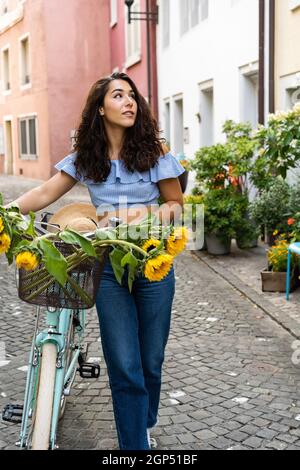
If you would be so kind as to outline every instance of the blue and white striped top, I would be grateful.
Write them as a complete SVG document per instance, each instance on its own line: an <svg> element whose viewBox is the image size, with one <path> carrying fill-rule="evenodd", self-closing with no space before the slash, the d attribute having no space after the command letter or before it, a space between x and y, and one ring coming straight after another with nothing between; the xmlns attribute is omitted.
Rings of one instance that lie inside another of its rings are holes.
<svg viewBox="0 0 300 470"><path fill-rule="evenodd" d="M159 189L157 184L160 180L179 177L185 171L183 167L170 152L160 157L155 167L143 172L136 171L132 172L127 170L122 160L111 160L111 170L105 182L98 183L81 175L77 175L74 163L76 156L76 152L67 156L55 165L56 170L63 171L87 186L91 199L92 203L95 207L98 215L110 210L112 211L118 208L146 205L149 206L158 205Z"/></svg>

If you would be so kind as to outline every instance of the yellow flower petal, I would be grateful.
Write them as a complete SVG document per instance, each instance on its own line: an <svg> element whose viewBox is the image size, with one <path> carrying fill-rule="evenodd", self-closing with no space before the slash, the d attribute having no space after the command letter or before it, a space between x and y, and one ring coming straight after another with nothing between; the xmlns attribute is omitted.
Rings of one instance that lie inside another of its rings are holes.
<svg viewBox="0 0 300 470"><path fill-rule="evenodd" d="M144 274L147 279L151 281L159 281L166 277L170 270L172 266L173 261L173 257L168 254L163 254L153 258L149 259L146 263L144 271Z"/></svg>
<svg viewBox="0 0 300 470"><path fill-rule="evenodd" d="M27 271L35 270L39 264L39 260L37 256L33 253L29 252L23 252L19 254L18 254L16 258L16 262L18 269L22 268L26 270Z"/></svg>
<svg viewBox="0 0 300 470"><path fill-rule="evenodd" d="M176 256L184 250L186 246L188 239L188 229L185 227L176 227L173 234L167 239L166 245L167 253L171 255L172 256Z"/></svg>
<svg viewBox="0 0 300 470"><path fill-rule="evenodd" d="M3 220L0 216L0 235L3 231L4 229L4 225Z"/></svg>
<svg viewBox="0 0 300 470"><path fill-rule="evenodd" d="M0 255L7 252L9 249L11 244L11 240L9 236L5 233L1 233L0 238Z"/></svg>
<svg viewBox="0 0 300 470"><path fill-rule="evenodd" d="M160 241L152 238L152 239L147 240L143 245L142 248L144 250L148 253L148 252L157 247L160 245Z"/></svg>

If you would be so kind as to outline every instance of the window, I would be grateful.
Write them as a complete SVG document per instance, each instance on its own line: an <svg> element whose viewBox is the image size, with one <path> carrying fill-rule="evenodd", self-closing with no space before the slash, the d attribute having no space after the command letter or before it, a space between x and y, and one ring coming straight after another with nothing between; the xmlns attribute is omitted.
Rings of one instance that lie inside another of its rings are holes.
<svg viewBox="0 0 300 470"><path fill-rule="evenodd" d="M133 65L141 59L141 29L140 25L141 21L133 21L129 25L125 16L126 26L126 54L127 58L126 63L126 69L132 65ZM140 2L135 2L132 7L132 12L136 11L136 12L140 11Z"/></svg>
<svg viewBox="0 0 300 470"><path fill-rule="evenodd" d="M37 150L36 127L36 123L37 119L33 116L28 117L19 119L20 144L20 159L37 159Z"/></svg>
<svg viewBox="0 0 300 470"><path fill-rule="evenodd" d="M180 2L180 6L181 12L180 11L181 25L181 34L183 34L187 32L189 28L189 0L185 0L187 1Z"/></svg>
<svg viewBox="0 0 300 470"><path fill-rule="evenodd" d="M181 24L180 29L182 34L186 33L190 28L195 26L199 24L199 21L203 21L208 18L209 10L208 0L182 0L180 3L181 13L180 11Z"/></svg>
<svg viewBox="0 0 300 470"><path fill-rule="evenodd" d="M117 0L110 0L110 26L112 27L117 24Z"/></svg>
<svg viewBox="0 0 300 470"><path fill-rule="evenodd" d="M29 40L28 36L20 40L20 42L21 68L21 85L26 85L30 84L29 60Z"/></svg>
<svg viewBox="0 0 300 470"><path fill-rule="evenodd" d="M170 131L170 102L165 102L165 108L164 113L165 123L164 136L166 140L168 147L170 147L171 138Z"/></svg>
<svg viewBox="0 0 300 470"><path fill-rule="evenodd" d="M164 0L162 5L163 11L163 46L164 48L169 46L170 40L170 1L168 0Z"/></svg>
<svg viewBox="0 0 300 470"><path fill-rule="evenodd" d="M0 16L5 15L7 12L8 14L8 1L6 0L0 0Z"/></svg>
<svg viewBox="0 0 300 470"><path fill-rule="evenodd" d="M239 67L239 72L240 76L239 81L239 94L240 120L250 122L253 127L257 127L258 121L258 89L259 67L259 62L252 62L254 63L249 63L243 66Z"/></svg>
<svg viewBox="0 0 300 470"><path fill-rule="evenodd" d="M10 91L11 87L10 80L10 67L9 52L9 48L7 48L2 51L2 60L3 80L3 90L6 91Z"/></svg>
<svg viewBox="0 0 300 470"><path fill-rule="evenodd" d="M183 102L183 98L181 97L179 98L174 99L173 113L174 131L174 149L175 155L182 154L184 153L184 138L183 134L184 130L183 113L184 107Z"/></svg>
<svg viewBox="0 0 300 470"><path fill-rule="evenodd" d="M209 14L209 5L208 0L200 0L200 17L201 21L203 21L208 18Z"/></svg>
<svg viewBox="0 0 300 470"><path fill-rule="evenodd" d="M214 84L213 80L209 80L200 84L199 85L200 95L199 108L199 112L198 116L200 128L200 147L210 146L214 144Z"/></svg>

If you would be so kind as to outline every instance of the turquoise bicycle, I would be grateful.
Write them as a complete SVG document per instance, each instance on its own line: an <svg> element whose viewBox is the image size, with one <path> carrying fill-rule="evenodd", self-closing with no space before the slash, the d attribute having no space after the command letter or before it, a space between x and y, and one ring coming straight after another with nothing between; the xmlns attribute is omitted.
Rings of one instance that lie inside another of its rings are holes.
<svg viewBox="0 0 300 470"><path fill-rule="evenodd" d="M2 420L21 424L20 440L17 444L22 448L36 450L52 450L58 448L57 439L57 432L59 420L63 417L65 411L67 398L70 394L77 371L82 378L97 379L100 374L100 366L95 363L87 363L84 339L87 309L93 306L101 275L108 252L108 248L104 246L101 260L90 259L69 274L91 297L93 304L87 305L76 295L71 286L65 285L63 289L56 282L39 296L34 298L31 303L36 305L36 318L29 360L24 401L23 405L10 404L5 407L2 414ZM19 296L22 300L22 286L26 281L25 271L19 270L17 278ZM65 255L72 253L77 248L58 241L58 249ZM46 234L47 220L51 214L47 213L43 216L40 226L36 225L36 230ZM46 316L43 327L40 326L41 320L42 307L45 307Z"/></svg>

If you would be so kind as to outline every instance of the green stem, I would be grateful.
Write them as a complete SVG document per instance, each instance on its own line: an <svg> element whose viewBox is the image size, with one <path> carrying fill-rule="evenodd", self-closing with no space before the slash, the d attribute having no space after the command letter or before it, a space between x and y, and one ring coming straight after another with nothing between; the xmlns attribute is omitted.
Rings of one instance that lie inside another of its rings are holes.
<svg viewBox="0 0 300 470"><path fill-rule="evenodd" d="M55 279L55 278L46 271L47 273L47 275L42 277L42 280L39 276L39 279L31 284L29 284L27 285L25 290L23 291L26 292L27 290L31 290L35 287L39 285L41 285L42 282L48 282L48 280L52 279L54 283ZM77 262L67 267L67 273L69 273L71 271L83 261L89 257L87 256L80 258ZM37 273L38 272L34 273L37 274Z"/></svg>
<svg viewBox="0 0 300 470"><path fill-rule="evenodd" d="M35 292L30 295L30 296L25 299L28 301L29 301L36 297L50 286L55 280L53 277L51 277L49 282L43 286ZM26 288L26 291L24 291L25 294L27 290Z"/></svg>
<svg viewBox="0 0 300 470"><path fill-rule="evenodd" d="M147 252L141 248L134 244L126 241L118 240L107 240L103 241L98 241L93 244L94 247L104 245L102 244L115 245L119 245L127 247L135 250L142 254L145 258L147 256Z"/></svg>
<svg viewBox="0 0 300 470"><path fill-rule="evenodd" d="M81 298L83 300L89 305L93 303L92 300L88 294L82 289L80 287L69 275L68 277L68 281L74 290Z"/></svg>
<svg viewBox="0 0 300 470"><path fill-rule="evenodd" d="M110 245L119 245L134 249L143 255L144 258L148 256L148 253L141 248L129 242L116 240L106 240L104 241L98 241L93 244L94 248L104 247ZM73 253L73 254L66 258L68 264L67 273L71 270L89 257L85 252L81 252ZM39 271L39 276L40 274L39 280L28 286L26 290L30 290L34 287L47 280L48 275L44 276L47 271L45 267ZM29 282L35 275L36 277L37 272L35 271L25 277L24 281Z"/></svg>

